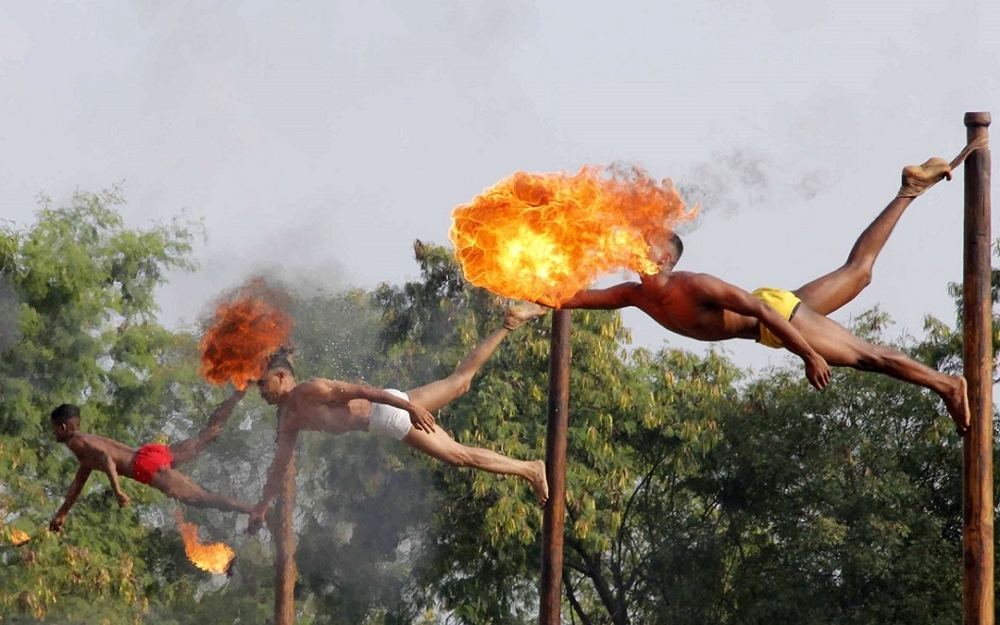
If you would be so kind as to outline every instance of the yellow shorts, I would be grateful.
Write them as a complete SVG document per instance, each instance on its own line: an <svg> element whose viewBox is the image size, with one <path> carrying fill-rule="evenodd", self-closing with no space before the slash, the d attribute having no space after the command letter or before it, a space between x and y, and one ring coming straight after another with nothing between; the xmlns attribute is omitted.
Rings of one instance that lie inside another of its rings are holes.
<svg viewBox="0 0 1000 625"><path fill-rule="evenodd" d="M791 320L802 301L790 291L765 287L752 291L753 296L779 313L787 320ZM758 342L766 346L778 349L783 347L782 341L776 336L762 323L759 323L760 335Z"/></svg>

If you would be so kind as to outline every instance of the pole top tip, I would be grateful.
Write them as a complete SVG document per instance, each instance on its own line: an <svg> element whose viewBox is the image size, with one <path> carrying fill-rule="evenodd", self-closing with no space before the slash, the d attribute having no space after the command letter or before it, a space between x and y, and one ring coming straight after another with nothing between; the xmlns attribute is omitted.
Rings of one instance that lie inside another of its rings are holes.
<svg viewBox="0 0 1000 625"><path fill-rule="evenodd" d="M988 112L966 112L964 118L964 122L967 127L976 126L989 126L991 122L991 114Z"/></svg>

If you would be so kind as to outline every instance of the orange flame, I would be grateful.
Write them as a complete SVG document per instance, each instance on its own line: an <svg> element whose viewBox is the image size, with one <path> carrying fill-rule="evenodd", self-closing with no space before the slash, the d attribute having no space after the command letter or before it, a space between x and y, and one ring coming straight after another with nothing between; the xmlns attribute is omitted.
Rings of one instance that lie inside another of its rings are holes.
<svg viewBox="0 0 1000 625"><path fill-rule="evenodd" d="M260 378L264 371L267 357L285 343L294 325L293 319L275 302L280 295L267 287L263 281L258 279L253 281L246 287L239 289L233 299L220 305L217 309L211 326L199 343L202 355L199 371L205 379L221 386L230 380L239 389L245 389L249 383Z"/></svg>
<svg viewBox="0 0 1000 625"><path fill-rule="evenodd" d="M231 565L235 557L235 553L228 545L221 543L204 544L200 542L197 535L198 531L198 526L183 521L182 514L178 511L176 515L179 531L185 546L185 552L190 561L199 569L215 574L228 574Z"/></svg>
<svg viewBox="0 0 1000 625"><path fill-rule="evenodd" d="M694 217L698 208L688 210L669 178L658 183L640 169L584 167L576 175L515 173L453 211L449 236L467 281L503 296L558 306L604 273L624 268L651 275L660 269L649 257L651 242L664 241L677 223Z"/></svg>
<svg viewBox="0 0 1000 625"><path fill-rule="evenodd" d="M11 528L9 531L9 539L13 545L18 546L27 542L32 539L27 533L19 529Z"/></svg>

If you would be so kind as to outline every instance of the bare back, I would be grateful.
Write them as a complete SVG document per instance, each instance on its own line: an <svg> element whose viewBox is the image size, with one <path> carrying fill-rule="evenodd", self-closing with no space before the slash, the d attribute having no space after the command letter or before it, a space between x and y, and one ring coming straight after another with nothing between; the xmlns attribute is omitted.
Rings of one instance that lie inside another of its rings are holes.
<svg viewBox="0 0 1000 625"><path fill-rule="evenodd" d="M279 410L279 428L288 431L306 430L340 434L352 431L367 430L372 403L364 399L351 399L347 401L332 399L327 391L326 380L309 380L296 385L285 397Z"/></svg>
<svg viewBox="0 0 1000 625"><path fill-rule="evenodd" d="M105 471L105 454L114 464L118 474L132 478L132 463L136 450L118 441L93 434L86 434L77 432L66 443L67 447L73 452L82 467L90 470Z"/></svg>
<svg viewBox="0 0 1000 625"><path fill-rule="evenodd" d="M729 285L708 274L675 271L665 275L661 274L644 278L640 284L636 284L631 296L633 304L670 331L694 339L706 341L716 341L737 338L758 339L758 319L732 311L723 306L719 293L720 289Z"/></svg>

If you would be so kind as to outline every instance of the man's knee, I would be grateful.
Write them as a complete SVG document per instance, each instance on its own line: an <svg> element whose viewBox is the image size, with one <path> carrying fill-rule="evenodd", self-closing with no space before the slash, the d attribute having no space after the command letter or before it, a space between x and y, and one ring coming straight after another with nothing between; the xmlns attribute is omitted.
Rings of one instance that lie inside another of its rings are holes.
<svg viewBox="0 0 1000 625"><path fill-rule="evenodd" d="M456 397L459 397L467 393L471 388L472 375L456 374L459 378L456 385Z"/></svg>
<svg viewBox="0 0 1000 625"><path fill-rule="evenodd" d="M472 456L468 449L460 445L456 445L454 449L450 449L443 455L442 459L451 466L460 468L472 466Z"/></svg>
<svg viewBox="0 0 1000 625"><path fill-rule="evenodd" d="M872 283L873 279L873 271L871 266L867 266L860 271L858 277L859 283L863 288L868 286Z"/></svg>
<svg viewBox="0 0 1000 625"><path fill-rule="evenodd" d="M868 348L863 350L858 356L855 367L860 370L865 371L873 371L878 372L885 368L885 359L878 349L874 346L868 346Z"/></svg>
<svg viewBox="0 0 1000 625"><path fill-rule="evenodd" d="M851 279L857 288L862 289L872 284L873 274L872 262L861 260L849 261L847 266L850 273Z"/></svg>
<svg viewBox="0 0 1000 625"><path fill-rule="evenodd" d="M455 372L446 379L448 391L448 402L452 401L466 394L471 388L472 375L461 372Z"/></svg>

